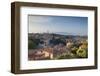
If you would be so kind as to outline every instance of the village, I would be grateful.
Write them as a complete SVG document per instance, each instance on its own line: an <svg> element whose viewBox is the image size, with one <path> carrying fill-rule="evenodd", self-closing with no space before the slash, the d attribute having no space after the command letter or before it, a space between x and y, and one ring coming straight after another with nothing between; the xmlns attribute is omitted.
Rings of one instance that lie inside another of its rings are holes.
<svg viewBox="0 0 100 76"><path fill-rule="evenodd" d="M35 33L31 33L28 38L30 42L29 41L28 48L29 46L28 51L29 49L28 54L28 59L31 60L49 60L64 59L79 58L87 58L87 54L88 48L87 49L88 44L87 43L88 41L86 36L69 36L56 34L42 33L44 34Z"/></svg>

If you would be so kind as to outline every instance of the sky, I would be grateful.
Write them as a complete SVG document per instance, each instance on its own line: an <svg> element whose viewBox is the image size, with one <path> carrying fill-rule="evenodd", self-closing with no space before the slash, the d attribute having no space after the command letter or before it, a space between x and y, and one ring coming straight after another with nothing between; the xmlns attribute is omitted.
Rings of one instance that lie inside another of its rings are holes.
<svg viewBox="0 0 100 76"><path fill-rule="evenodd" d="M28 32L31 33L54 33L65 34L68 35L66 34L73 35L87 35L88 31L88 18L86 17L82 17L68 16L50 16L36 15L29 15L28 18L28 28L29 26Z"/></svg>

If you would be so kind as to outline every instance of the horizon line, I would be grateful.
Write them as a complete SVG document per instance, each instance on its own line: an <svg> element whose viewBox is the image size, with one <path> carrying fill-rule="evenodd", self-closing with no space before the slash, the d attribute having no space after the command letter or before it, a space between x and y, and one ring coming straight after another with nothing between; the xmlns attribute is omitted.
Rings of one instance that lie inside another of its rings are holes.
<svg viewBox="0 0 100 76"><path fill-rule="evenodd" d="M69 35L80 36L89 36L87 35L76 34L62 34L55 32L40 32L42 33L38 32L33 32L29 33L28 31L28 34L32 34L36 33L43 34L47 33L50 34L56 34L65 35Z"/></svg>

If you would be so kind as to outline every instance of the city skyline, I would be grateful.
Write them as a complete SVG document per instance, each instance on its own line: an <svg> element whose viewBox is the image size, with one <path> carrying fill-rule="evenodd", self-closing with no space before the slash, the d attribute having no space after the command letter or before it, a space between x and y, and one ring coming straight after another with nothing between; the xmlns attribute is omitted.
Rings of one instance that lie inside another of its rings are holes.
<svg viewBox="0 0 100 76"><path fill-rule="evenodd" d="M29 29L28 33L46 33L44 32L51 33L63 34L70 35L87 35L88 33L88 18L86 17L79 17L65 16L49 16L35 15L29 15L28 17L29 25L28 23L29 28L28 31Z"/></svg>

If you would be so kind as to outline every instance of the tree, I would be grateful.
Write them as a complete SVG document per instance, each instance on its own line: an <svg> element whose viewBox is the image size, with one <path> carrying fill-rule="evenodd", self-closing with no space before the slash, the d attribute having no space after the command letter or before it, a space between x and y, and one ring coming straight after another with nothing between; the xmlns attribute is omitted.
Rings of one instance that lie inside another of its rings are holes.
<svg viewBox="0 0 100 76"><path fill-rule="evenodd" d="M50 43L56 45L60 44L60 43L65 45L66 44L63 40L59 39L54 39L50 40Z"/></svg>
<svg viewBox="0 0 100 76"><path fill-rule="evenodd" d="M31 40L29 40L28 43L28 49L35 49L37 47L36 43L35 43Z"/></svg>
<svg viewBox="0 0 100 76"><path fill-rule="evenodd" d="M86 58L87 56L87 51L84 49L78 49L76 52L77 55L82 58Z"/></svg>
<svg viewBox="0 0 100 76"><path fill-rule="evenodd" d="M83 44L79 47L82 49L88 50L87 49L87 45L85 44Z"/></svg>
<svg viewBox="0 0 100 76"><path fill-rule="evenodd" d="M77 53L75 52L79 49L77 47L73 47L71 50L72 53L75 54Z"/></svg>

